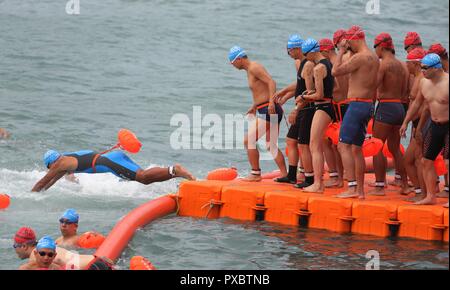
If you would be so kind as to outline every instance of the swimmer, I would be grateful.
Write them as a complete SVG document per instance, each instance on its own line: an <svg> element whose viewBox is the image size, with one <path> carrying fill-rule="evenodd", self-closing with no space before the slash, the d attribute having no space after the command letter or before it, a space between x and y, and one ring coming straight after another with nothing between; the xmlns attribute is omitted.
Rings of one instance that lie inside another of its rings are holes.
<svg viewBox="0 0 450 290"><path fill-rule="evenodd" d="M423 174L422 165L422 148L416 143L415 133L419 123L422 110L420 107L418 113L413 116L412 127L412 132L409 144L404 156L406 170L414 188L415 195L412 199L408 199L408 201L418 201L425 198L426 190ZM421 70L421 61L427 53L423 48L415 48L408 53L407 58L407 65L409 72L413 77L413 84L410 93L411 105L415 100L419 89L419 85L424 76ZM405 136L406 129L403 126L404 129L400 131L401 137Z"/></svg>
<svg viewBox="0 0 450 290"><path fill-rule="evenodd" d="M297 184L299 180L297 173L299 168L298 164L303 164L302 157L307 155L302 153L300 157L298 147L303 143L309 144L309 140L305 141L301 136L301 132L309 131L306 125L305 116L308 109L296 107L289 115L289 119L290 127L286 139L288 151L289 172L287 177L274 179L276 182L283 183ZM309 89L313 89L312 78L309 84L306 74L311 74L314 64L306 59L302 53L301 47L304 40L298 35L291 35L288 41L287 48L288 55L295 60L297 80L293 83L276 94L276 100L281 106L294 96L296 100L309 86ZM308 176L312 170L312 166L311 162L306 161ZM304 173L305 169L300 166L300 172Z"/></svg>
<svg viewBox="0 0 450 290"><path fill-rule="evenodd" d="M9 138L11 134L9 132L2 128L0 128L0 139L7 139Z"/></svg>
<svg viewBox="0 0 450 290"><path fill-rule="evenodd" d="M78 243L79 237L77 234L78 224L79 220L79 216L77 212L73 209L67 209L59 219L60 225L60 229L62 236L56 240L56 244L61 247L68 248L77 248L79 247Z"/></svg>
<svg viewBox="0 0 450 290"><path fill-rule="evenodd" d="M325 140L325 132L329 125L337 120L334 108L332 101L333 97L334 78L332 74L332 63L320 53L320 45L317 40L310 38L303 42L302 47L302 51L307 60L315 64L313 71L315 90L305 95L302 95L299 102L314 103L315 111L311 126L311 133L310 148L312 156L314 175L314 183L304 189L305 192L316 193L323 193L325 187L323 181L324 155L323 144Z"/></svg>
<svg viewBox="0 0 450 290"><path fill-rule="evenodd" d="M338 195L341 198L365 198L364 186L365 170L365 159L363 155L362 148L365 138L368 123L373 114L374 105L373 104L375 98L377 85L377 77L379 66L379 60L377 55L368 48L365 38L365 33L359 26L353 26L347 31L343 41L338 44L340 48L337 59L332 71L335 77L349 75L349 88L348 97L350 104L343 120L340 132L338 148L341 154L345 172L348 179L348 192ZM344 54L349 50L354 53L349 60L344 63L342 62Z"/></svg>
<svg viewBox="0 0 450 290"><path fill-rule="evenodd" d="M245 147L247 150L248 158L251 168L251 172L249 176L242 180L250 182L258 182L262 181L259 156L259 152L256 146L259 139L266 135L266 139L270 152L281 172L282 178L288 175L283 154L277 145L279 130L279 125L283 118L283 110L281 106L275 102L276 83L262 65L254 61L249 60L246 52L238 46L234 46L230 50L228 57L231 64L238 70L245 70L247 74L249 86L253 97L253 104L246 114L251 115L257 115L256 121L251 124L244 141Z"/></svg>
<svg viewBox="0 0 450 290"><path fill-rule="evenodd" d="M422 40L421 39L420 35L416 32L408 32L405 37L404 42L404 48L407 53L408 53L414 49L417 48L423 48Z"/></svg>
<svg viewBox="0 0 450 290"><path fill-rule="evenodd" d="M448 53L446 49L440 43L436 43L431 45L428 51L429 55L430 53L434 53L440 56L442 65L443 65L443 69L447 74L449 71L449 62Z"/></svg>
<svg viewBox="0 0 450 290"><path fill-rule="evenodd" d="M34 262L30 262L27 264L23 265L18 269L23 270L38 270L42 269L51 270L58 270L62 267L55 263L54 262L57 255L56 249L56 245L53 239L49 236L45 236L38 241L34 250L33 250L31 255L35 257Z"/></svg>
<svg viewBox="0 0 450 290"><path fill-rule="evenodd" d="M344 171L341 157L337 147L338 146L333 144L329 139L324 142L324 153L329 169L329 173L330 179L324 183L326 188L339 188L343 187L344 177ZM333 102L337 120L336 122L341 123L348 108L348 101L347 97L348 93L348 86L349 80L348 75L338 77L334 77ZM338 29L333 36L333 40L323 39L319 42L321 47L321 53L334 65L336 61L337 57L336 49L338 44L339 44L345 35L346 31L342 29ZM343 56L343 62L347 61L351 56L351 52L349 51Z"/></svg>
<svg viewBox="0 0 450 290"><path fill-rule="evenodd" d="M37 264L36 257L33 253L35 251L37 243L36 238L35 232L30 228L26 227L21 227L17 232L14 237L14 244L13 246L18 257L23 260L29 259L27 263L19 267L19 269L24 269L35 268ZM73 253L63 248L56 246L56 252L57 254L55 259L53 262L59 266L57 267L65 267L78 270L86 268L90 262L95 258L91 255L80 255L76 253Z"/></svg>
<svg viewBox="0 0 450 290"><path fill-rule="evenodd" d="M414 204L419 205L431 205L436 204L436 195L435 190L437 177L434 165L434 162L442 150L446 164L447 170L449 165L448 161L449 155L449 78L448 74L444 72L440 57L436 54L427 54L421 61L424 78L421 80L417 96L403 123L400 133L404 135L407 125L412 119L419 109L419 108L425 104L429 105L423 110L431 115L431 125L427 128L423 137L419 126L416 132L416 137L420 143L423 139L423 169L427 192L426 198ZM421 119L421 124L425 121ZM449 207L447 202L445 206Z"/></svg>
<svg viewBox="0 0 450 290"><path fill-rule="evenodd" d="M406 194L410 193L404 162L403 154L400 151L400 138L399 130L406 114L402 101L403 96L408 93L409 72L402 62L395 57L395 49L392 38L388 33L381 33L375 39L374 46L377 56L381 59L380 66L378 73L378 105L375 113L373 131L373 136L383 141L392 154L398 171L402 180L402 189L401 194ZM376 181L376 188L369 193L369 195L381 196L385 196L386 174L386 159L381 150L373 159Z"/></svg>
<svg viewBox="0 0 450 290"><path fill-rule="evenodd" d="M449 72L449 62L448 53L446 49L439 43L436 43L431 45L428 51L428 53L435 53L439 55L440 56L444 71L447 73ZM437 197L446 198L450 197L449 196L449 182L448 184L449 177L447 172L444 179L445 183L444 190L439 193L438 193Z"/></svg>
<svg viewBox="0 0 450 290"><path fill-rule="evenodd" d="M147 185L156 182L161 182L180 177L190 180L195 180L195 177L186 169L179 164L166 168L152 168L144 170L142 169L126 155L121 151L114 151L103 154L88 150L66 153L60 153L54 150L50 150L45 153L43 158L45 166L49 169L48 173L33 187L32 192L38 192L48 189L61 178L68 173L87 173L91 174L98 173L111 173L125 180L135 181Z"/></svg>

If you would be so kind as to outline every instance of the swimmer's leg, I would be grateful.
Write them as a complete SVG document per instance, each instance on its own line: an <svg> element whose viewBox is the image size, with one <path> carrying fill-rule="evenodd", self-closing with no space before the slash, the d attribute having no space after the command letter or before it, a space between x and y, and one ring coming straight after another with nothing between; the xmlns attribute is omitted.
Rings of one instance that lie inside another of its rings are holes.
<svg viewBox="0 0 450 290"><path fill-rule="evenodd" d="M197 180L187 169L177 163L175 166L167 168L161 168L157 167L144 170L138 170L136 174L136 181L146 185L157 182L163 182L175 178L180 177L184 178L188 180Z"/></svg>
<svg viewBox="0 0 450 290"><path fill-rule="evenodd" d="M262 181L261 175L261 171L259 161L260 155L256 145L257 145L258 140L266 134L266 122L262 120L257 118L253 121L252 121L250 125L249 130L244 140L244 145L247 151L248 159L253 173L248 176L248 177L243 179L244 181L257 182Z"/></svg>

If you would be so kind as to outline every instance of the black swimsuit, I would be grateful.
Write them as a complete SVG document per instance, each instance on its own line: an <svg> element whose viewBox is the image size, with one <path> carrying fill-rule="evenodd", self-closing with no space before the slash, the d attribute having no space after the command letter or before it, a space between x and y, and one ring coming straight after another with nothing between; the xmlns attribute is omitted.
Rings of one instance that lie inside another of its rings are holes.
<svg viewBox="0 0 450 290"><path fill-rule="evenodd" d="M332 121L332 122L336 122L337 119L335 109L332 102L333 96L334 82L334 78L332 74L332 66L331 62L327 59L323 59L318 62L325 66L327 70L327 75L325 79L323 79L324 93L324 100L320 100L316 102L326 101L330 101L326 103L316 103L315 106L317 111L321 110L327 113L330 117Z"/></svg>

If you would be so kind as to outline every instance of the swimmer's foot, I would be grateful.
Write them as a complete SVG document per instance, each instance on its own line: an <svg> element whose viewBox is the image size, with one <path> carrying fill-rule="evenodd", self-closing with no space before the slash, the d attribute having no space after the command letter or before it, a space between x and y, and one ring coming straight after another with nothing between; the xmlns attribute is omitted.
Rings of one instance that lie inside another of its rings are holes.
<svg viewBox="0 0 450 290"><path fill-rule="evenodd" d="M426 198L426 195L422 194L417 194L413 197L404 199L404 201L411 202L415 203L420 201Z"/></svg>
<svg viewBox="0 0 450 290"><path fill-rule="evenodd" d="M297 182L296 180L292 180L290 179L286 176L287 177L283 177L274 179L275 182L280 183L292 184L296 184Z"/></svg>
<svg viewBox="0 0 450 290"><path fill-rule="evenodd" d="M321 184L314 184L310 186L304 188L303 191L303 192L310 193L322 193L324 192L324 188L323 183Z"/></svg>
<svg viewBox="0 0 450 290"><path fill-rule="evenodd" d="M436 198L427 196L426 198L422 200L415 203L413 204L418 205L434 205L438 202L436 202Z"/></svg>
<svg viewBox="0 0 450 290"><path fill-rule="evenodd" d="M385 188L383 187L375 187L375 189L374 189L370 191L369 191L368 195L373 196L386 196L385 192Z"/></svg>
<svg viewBox="0 0 450 290"><path fill-rule="evenodd" d="M361 195L360 194L356 192L344 192L346 193L342 193L336 196L337 198L344 199L351 199L355 198L364 199L364 195L359 196Z"/></svg>
<svg viewBox="0 0 450 290"><path fill-rule="evenodd" d="M182 166L178 164L177 163L174 167L175 171L175 177L181 177L191 181L195 181L196 179L187 169Z"/></svg>
<svg viewBox="0 0 450 290"><path fill-rule="evenodd" d="M242 181L249 182L261 182L262 180L262 179L261 175L257 175L251 174L245 178L242 179Z"/></svg>
<svg viewBox="0 0 450 290"><path fill-rule="evenodd" d="M342 188L344 186L343 181L342 179L336 178L331 178L331 179L324 182L325 189L326 188Z"/></svg>
<svg viewBox="0 0 450 290"><path fill-rule="evenodd" d="M408 195L412 192L414 192L414 187L408 187L410 186L405 187L403 186L401 190L397 192L401 195L407 196Z"/></svg>

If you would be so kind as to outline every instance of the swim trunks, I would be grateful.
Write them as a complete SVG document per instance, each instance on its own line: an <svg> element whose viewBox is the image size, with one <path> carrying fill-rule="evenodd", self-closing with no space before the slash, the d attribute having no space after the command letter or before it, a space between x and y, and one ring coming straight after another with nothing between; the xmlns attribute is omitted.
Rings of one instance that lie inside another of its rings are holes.
<svg viewBox="0 0 450 290"><path fill-rule="evenodd" d="M100 155L99 155L94 164L94 160L99 153L89 150L85 150L83 151L73 152L67 153L63 153L64 156L75 157L78 161L78 166L74 173L112 173L117 176L123 179L130 180L136 180L136 175L137 171L141 169L138 165L133 162L127 155L120 151L115 151Z"/></svg>
<svg viewBox="0 0 450 290"><path fill-rule="evenodd" d="M437 123L431 120L431 124L428 129L424 135L423 150L423 157L429 160L435 161L438 155L443 151L444 159L448 160L449 156L449 121L442 123Z"/></svg>
<svg viewBox="0 0 450 290"><path fill-rule="evenodd" d="M316 111L320 111L319 110L323 111L328 114L328 115L330 118L332 123L336 122L337 118L336 115L335 108L331 102L329 103L325 103L317 104L315 105Z"/></svg>
<svg viewBox="0 0 450 290"><path fill-rule="evenodd" d="M307 107L303 108L298 114L298 138L299 144L304 145L308 145L310 144L311 132L311 128L314 115L316 110L315 108L312 104Z"/></svg>
<svg viewBox="0 0 450 290"><path fill-rule="evenodd" d="M348 101L344 101L342 102L333 102L334 110L335 108L337 122L342 122L344 118L346 112L347 112L349 105Z"/></svg>
<svg viewBox="0 0 450 290"><path fill-rule="evenodd" d="M263 119L265 119L267 122L271 122L271 115L269 112L269 103L265 103L258 106L257 107L257 117ZM278 125L282 121L284 112L281 106L277 103L275 105L276 114L276 118L274 119L278 121ZM274 116L275 118L275 113Z"/></svg>
<svg viewBox="0 0 450 290"><path fill-rule="evenodd" d="M372 102L367 101L352 101L349 106L344 118L341 126L339 139L341 143L351 145L362 146L364 142L368 123L371 118L373 114L374 106Z"/></svg>
<svg viewBox="0 0 450 290"><path fill-rule="evenodd" d="M406 113L404 106L400 101L396 102L385 102L384 103L382 99L378 104L375 114L375 121L394 126L402 126Z"/></svg>

